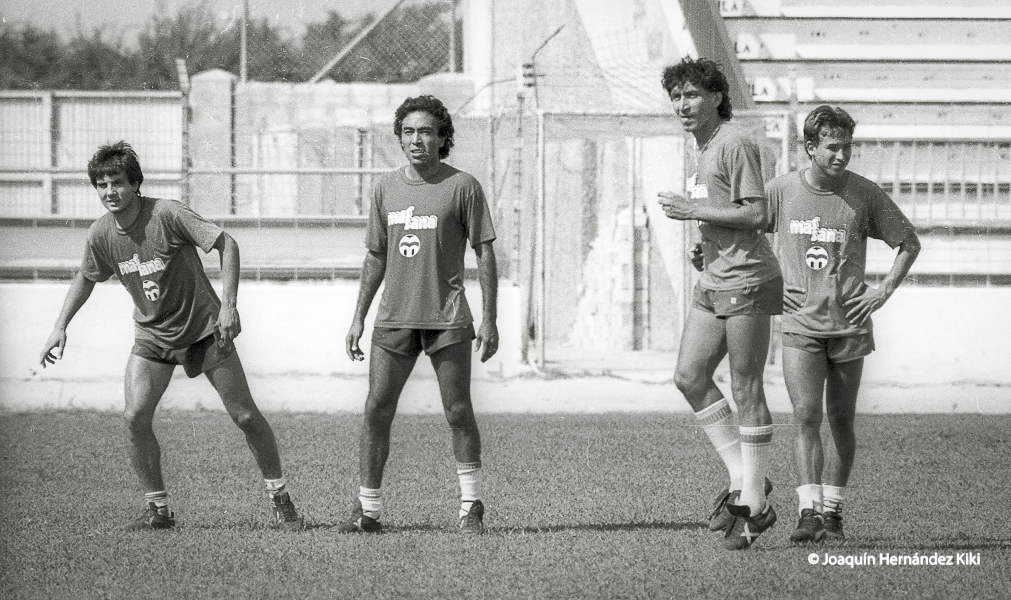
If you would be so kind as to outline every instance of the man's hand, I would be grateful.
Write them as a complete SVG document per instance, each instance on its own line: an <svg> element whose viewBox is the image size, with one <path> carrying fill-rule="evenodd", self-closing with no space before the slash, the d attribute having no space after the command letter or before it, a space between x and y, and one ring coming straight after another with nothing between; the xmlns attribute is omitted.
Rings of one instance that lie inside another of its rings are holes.
<svg viewBox="0 0 1011 600"><path fill-rule="evenodd" d="M692 265L697 271L702 272L704 269L704 257L701 245L701 243L696 243L692 248L689 255L690 261Z"/></svg>
<svg viewBox="0 0 1011 600"><path fill-rule="evenodd" d="M241 331L241 325L239 315L237 309L233 306L228 306L223 304L219 313L217 327L219 334L219 344L223 346L227 346L238 336Z"/></svg>
<svg viewBox="0 0 1011 600"><path fill-rule="evenodd" d="M358 321L354 321L349 330L346 337L346 350L347 354L352 361L363 361L365 357L364 352L360 349L359 344L364 328L364 323Z"/></svg>
<svg viewBox="0 0 1011 600"><path fill-rule="evenodd" d="M783 301L784 311L788 313L793 313L799 310L803 307L806 295L806 290L798 286L786 285L784 289L784 294Z"/></svg>
<svg viewBox="0 0 1011 600"><path fill-rule="evenodd" d="M40 365L44 368L49 364L55 364L55 361L62 358L67 338L65 330L61 329L55 329L48 339L40 355Z"/></svg>
<svg viewBox="0 0 1011 600"><path fill-rule="evenodd" d="M496 324L493 322L483 321L477 332L475 339L475 352L483 350L480 361L483 363L490 359L498 350L499 338Z"/></svg>
<svg viewBox="0 0 1011 600"><path fill-rule="evenodd" d="M689 201L682 196L671 192L658 192L660 198L659 202L663 208L665 215L669 218L679 220L690 220L694 218L693 213L693 203Z"/></svg>
<svg viewBox="0 0 1011 600"><path fill-rule="evenodd" d="M842 303L842 306L847 309L846 317L852 325L859 326L863 325L873 312L877 310L884 305L890 295L884 285L874 288L866 286L863 293Z"/></svg>

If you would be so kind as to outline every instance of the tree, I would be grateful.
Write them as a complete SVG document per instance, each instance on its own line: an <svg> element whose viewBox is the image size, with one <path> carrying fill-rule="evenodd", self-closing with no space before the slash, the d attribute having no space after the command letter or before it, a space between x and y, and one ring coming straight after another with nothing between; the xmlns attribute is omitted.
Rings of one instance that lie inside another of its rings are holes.
<svg viewBox="0 0 1011 600"><path fill-rule="evenodd" d="M17 28L0 22L0 56L5 57L0 62L0 89L48 89L60 86L65 48L59 37L53 31L44 31L29 25Z"/></svg>

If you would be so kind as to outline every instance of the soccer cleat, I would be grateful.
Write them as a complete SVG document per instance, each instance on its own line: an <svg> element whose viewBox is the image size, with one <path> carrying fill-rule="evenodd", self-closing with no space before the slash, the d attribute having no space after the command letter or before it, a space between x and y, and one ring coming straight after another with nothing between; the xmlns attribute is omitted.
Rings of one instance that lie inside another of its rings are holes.
<svg viewBox="0 0 1011 600"><path fill-rule="evenodd" d="M272 526L279 529L283 529L291 531L301 531L304 527L304 522L303 518L299 516L287 492L282 492L271 497L270 507L273 518Z"/></svg>
<svg viewBox="0 0 1011 600"><path fill-rule="evenodd" d="M459 533L478 535L483 534L485 529L483 522L484 510L483 503L479 500L475 500L468 513L460 518Z"/></svg>
<svg viewBox="0 0 1011 600"><path fill-rule="evenodd" d="M757 516L750 516L750 508L745 505L726 504L726 508L734 518L732 524L726 531L724 545L727 550L741 550L750 548L759 535L774 525L777 520L777 515L771 504L767 503L764 511Z"/></svg>
<svg viewBox="0 0 1011 600"><path fill-rule="evenodd" d="M845 541L845 536L843 532L841 510L827 511L824 514L824 527L825 539L829 541Z"/></svg>
<svg viewBox="0 0 1011 600"><path fill-rule="evenodd" d="M821 542L825 535L825 528L822 515L812 509L805 508L801 512L796 529L790 534L790 541L796 544L800 544L812 542Z"/></svg>
<svg viewBox="0 0 1011 600"><path fill-rule="evenodd" d="M158 507L152 502L147 502L142 513L135 518L126 528L127 531L139 531L165 529L169 529L174 528L175 524L174 513L169 510L167 506Z"/></svg>
<svg viewBox="0 0 1011 600"><path fill-rule="evenodd" d="M730 491L727 487L717 495L713 503L713 510L709 517L709 522L708 526L711 531L721 531L726 529L733 523L733 517L726 509L726 505L736 503L740 496L740 490ZM765 494L767 498L771 494L773 487L772 483L767 477L765 480Z"/></svg>
<svg viewBox="0 0 1011 600"><path fill-rule="evenodd" d="M347 521L340 523L337 527L338 533L382 533L382 525L379 520L364 515L360 500L356 499L352 509L351 517Z"/></svg>

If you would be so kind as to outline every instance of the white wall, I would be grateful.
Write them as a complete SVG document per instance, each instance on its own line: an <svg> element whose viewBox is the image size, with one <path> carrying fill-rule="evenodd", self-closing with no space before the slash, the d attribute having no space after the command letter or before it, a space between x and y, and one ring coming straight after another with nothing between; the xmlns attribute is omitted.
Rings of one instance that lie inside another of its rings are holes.
<svg viewBox="0 0 1011 600"><path fill-rule="evenodd" d="M359 410L365 398L367 362L352 363L345 355L344 340L357 296L357 281L269 283L243 281L238 302L244 330L236 342L258 403L267 410ZM39 353L59 312L68 283L0 283L0 409L16 410L46 407L116 409L123 407L122 376L133 339L131 300L116 282L100 284L69 327L65 358L46 370L37 368ZM950 288L904 287L875 316L877 351L866 361L864 385L904 390L938 389L965 384L985 386L988 411L999 410L993 386L1011 386L1011 312L1011 288ZM484 366L475 358L475 403L498 401L497 410L559 410L564 402L590 410L628 410L636 401L616 392L597 401L596 389L580 393L579 385L550 402L533 405L513 383L499 381L527 372L520 363L520 290L503 281L499 298L500 351ZM188 381L179 371L162 405L171 408L220 408L220 403L204 377ZM401 412L438 412L438 391L427 360L421 359L405 391ZM649 385L645 392L667 400L638 408L646 411L680 407L673 386ZM468 295L476 319L480 320L480 294L477 282L468 281ZM916 410L914 397L905 405L868 407L879 412ZM662 361L665 378L673 370L674 358ZM778 365L770 369L770 383L778 379ZM367 329L364 344L367 354L371 330ZM936 412L951 409L934 401ZM628 361L628 356L614 356L613 362ZM609 386L604 378L591 385ZM966 400L952 396L952 404Z"/></svg>

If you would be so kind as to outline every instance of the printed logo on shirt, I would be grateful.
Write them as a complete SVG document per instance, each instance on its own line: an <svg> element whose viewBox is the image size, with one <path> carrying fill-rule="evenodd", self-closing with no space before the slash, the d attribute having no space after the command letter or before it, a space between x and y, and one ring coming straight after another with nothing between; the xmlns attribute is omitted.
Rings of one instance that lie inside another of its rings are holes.
<svg viewBox="0 0 1011 600"><path fill-rule="evenodd" d="M414 257L420 251L420 240L415 234L407 234L399 241L399 250L401 255L408 258Z"/></svg>
<svg viewBox="0 0 1011 600"><path fill-rule="evenodd" d="M152 301L157 301L160 296L160 289L158 285L154 282L150 280L143 280L143 287L144 293L148 300Z"/></svg>
<svg viewBox="0 0 1011 600"><path fill-rule="evenodd" d="M167 269L165 264L159 257L149 261L141 262L138 255L134 254L132 259L118 263L120 274L125 275L131 273L138 273L142 276L146 276Z"/></svg>
<svg viewBox="0 0 1011 600"><path fill-rule="evenodd" d="M825 249L819 246L813 246L808 249L805 256L805 263L811 268L815 270L820 270L827 266L829 259L829 254Z"/></svg>
<svg viewBox="0 0 1011 600"><path fill-rule="evenodd" d="M388 226L392 226L398 224L402 224L405 230L430 229L436 229L438 224L438 215L420 216L414 216L415 207L411 206L403 210L391 212L387 214Z"/></svg>
<svg viewBox="0 0 1011 600"><path fill-rule="evenodd" d="M820 216L809 220L791 220L789 226L789 233L794 234L810 236L810 241L815 242L834 242L841 243L845 241L847 233L845 229L839 229L825 228L821 227Z"/></svg>

